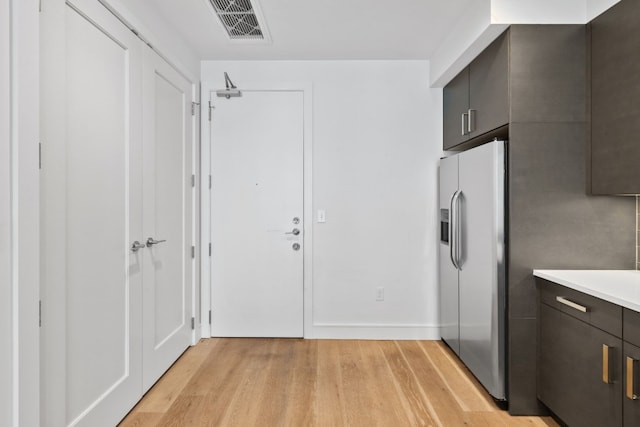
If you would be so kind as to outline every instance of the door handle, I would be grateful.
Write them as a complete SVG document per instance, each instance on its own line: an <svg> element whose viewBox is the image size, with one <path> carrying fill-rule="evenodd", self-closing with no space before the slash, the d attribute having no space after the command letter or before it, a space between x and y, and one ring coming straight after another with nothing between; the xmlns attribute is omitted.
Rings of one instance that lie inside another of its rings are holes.
<svg viewBox="0 0 640 427"><path fill-rule="evenodd" d="M146 242L146 244L148 247L152 247L153 245L158 244L164 242L166 242L166 240L155 240L151 237L149 237Z"/></svg>
<svg viewBox="0 0 640 427"><path fill-rule="evenodd" d="M147 245L143 244L136 240L137 241L134 241L130 249L131 249L131 251L135 253L136 252L140 249L147 247L145 246Z"/></svg>
<svg viewBox="0 0 640 427"><path fill-rule="evenodd" d="M285 232L285 234L291 234L296 236L300 234L300 230L296 228L293 229L293 230L289 232Z"/></svg>

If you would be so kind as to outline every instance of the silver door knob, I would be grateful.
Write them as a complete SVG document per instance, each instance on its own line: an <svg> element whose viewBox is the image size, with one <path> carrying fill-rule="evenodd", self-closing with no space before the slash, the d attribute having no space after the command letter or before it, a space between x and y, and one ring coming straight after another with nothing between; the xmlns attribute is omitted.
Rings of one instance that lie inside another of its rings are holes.
<svg viewBox="0 0 640 427"><path fill-rule="evenodd" d="M131 251L133 252L137 252L138 250L146 247L146 245L141 243L138 241L134 241L131 247Z"/></svg>
<svg viewBox="0 0 640 427"><path fill-rule="evenodd" d="M295 227L292 231L284 233L287 234L291 234L296 236L300 234L300 230L296 228Z"/></svg>
<svg viewBox="0 0 640 427"><path fill-rule="evenodd" d="M164 242L166 242L166 240L155 240L151 237L149 237L146 242L146 243L148 247L152 247L153 245L158 244Z"/></svg>

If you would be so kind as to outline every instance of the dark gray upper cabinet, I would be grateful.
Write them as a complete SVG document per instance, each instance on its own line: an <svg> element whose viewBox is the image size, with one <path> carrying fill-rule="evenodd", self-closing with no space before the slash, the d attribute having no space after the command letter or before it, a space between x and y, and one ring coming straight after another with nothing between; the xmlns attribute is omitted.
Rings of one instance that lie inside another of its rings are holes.
<svg viewBox="0 0 640 427"><path fill-rule="evenodd" d="M623 0L591 22L591 194L636 194L640 193L640 104L640 2L636 0Z"/></svg>
<svg viewBox="0 0 640 427"><path fill-rule="evenodd" d="M497 39L488 47L467 67L456 76L443 90L443 142L443 146L445 150L453 148L468 140L487 133L509 122L508 66L509 39L507 31Z"/></svg>
<svg viewBox="0 0 640 427"><path fill-rule="evenodd" d="M508 123L509 119L509 37L510 31L507 31L482 52L469 66L469 107L471 111L471 131L468 137L473 138L484 134Z"/></svg>
<svg viewBox="0 0 640 427"><path fill-rule="evenodd" d="M443 97L444 113L443 120L444 150L449 149L458 145L468 140L469 136L467 130L467 120L463 116L463 112L467 113L469 106L469 67L467 67L451 81L443 91Z"/></svg>

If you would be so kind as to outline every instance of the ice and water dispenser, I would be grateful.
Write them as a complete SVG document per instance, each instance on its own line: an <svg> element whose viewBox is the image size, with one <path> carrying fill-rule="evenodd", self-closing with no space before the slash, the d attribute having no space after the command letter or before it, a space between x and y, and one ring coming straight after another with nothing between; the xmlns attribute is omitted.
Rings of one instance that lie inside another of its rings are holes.
<svg viewBox="0 0 640 427"><path fill-rule="evenodd" d="M440 209L440 238L441 242L448 244L449 242L449 209Z"/></svg>

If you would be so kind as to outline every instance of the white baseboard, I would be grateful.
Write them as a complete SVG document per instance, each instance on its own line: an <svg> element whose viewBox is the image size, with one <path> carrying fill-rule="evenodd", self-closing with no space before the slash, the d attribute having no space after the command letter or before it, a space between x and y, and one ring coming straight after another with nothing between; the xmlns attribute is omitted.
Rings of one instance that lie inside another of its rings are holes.
<svg viewBox="0 0 640 427"><path fill-rule="evenodd" d="M309 334L305 334L305 339L337 339L382 340L440 340L440 328L436 325L404 324L344 324L322 323L314 323L310 329Z"/></svg>

